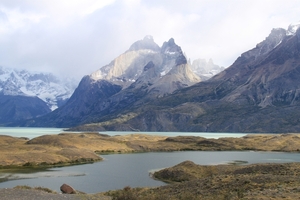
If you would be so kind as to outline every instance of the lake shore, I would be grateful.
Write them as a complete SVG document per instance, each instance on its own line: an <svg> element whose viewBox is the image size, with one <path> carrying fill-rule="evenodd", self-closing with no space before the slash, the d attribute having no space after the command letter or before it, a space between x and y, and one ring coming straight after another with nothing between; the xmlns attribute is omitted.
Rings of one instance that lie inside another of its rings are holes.
<svg viewBox="0 0 300 200"><path fill-rule="evenodd" d="M208 139L202 137L192 136L180 136L172 137L153 135L137 134L133 134L114 136L109 136L104 134L94 133L63 133L56 135L45 135L29 140L25 138L19 138L7 136L0 136L0 168L44 167L71 165L101 161L99 154L114 153L148 152L171 151L243 151L247 150L262 151L299 152L300 144L300 136L297 134L261 134L249 135L239 138L230 138Z"/></svg>
<svg viewBox="0 0 300 200"><path fill-rule="evenodd" d="M155 151L184 151L188 150L201 151L270 151L299 152L300 138L299 134L261 134L249 135L239 138L229 138L209 139L193 136L179 136L175 137L157 136L141 134L131 134L119 136L112 136L96 133L62 133L57 135L46 135L34 138L30 140L23 138L18 138L7 136L0 136L0 149L1 153L0 158L1 172L17 170L28 168L46 168L54 166L62 166L101 161L99 154L116 153L148 152ZM242 167L235 165L200 166L190 162L185 162L175 166L161 171L154 174L157 179L172 183L168 185L155 188L124 188L123 190L111 191L105 193L91 194L81 194L67 197L70 199L96 199L101 196L105 199L129 197L132 199L157 199L166 197L166 195L172 199L180 199L187 198L192 199L193 195L197 197L201 194L201 199L209 199L224 198L237 199L242 197L246 199L253 199L257 198L268 199L283 199L281 198L293 199L300 189L300 182L296 179L300 173L300 163L274 164L263 164L245 165L248 167ZM0 189L0 193L15 195L10 190L19 192L20 188L16 189ZM34 189L29 189L30 194L42 192ZM49 196L58 195L62 194L51 194Z"/></svg>
<svg viewBox="0 0 300 200"><path fill-rule="evenodd" d="M197 165L190 161L185 161L175 166L155 172L153 176L158 179L170 183L169 185L153 188L125 188L122 190L110 191L103 193L116 199L138 199L142 200L167 199L188 199L192 200L201 199L209 200L218 199L274 199L278 200L283 199L298 199L300 191L300 181L298 177L300 174L300 163L263 164L241 165L221 165L207 166Z"/></svg>

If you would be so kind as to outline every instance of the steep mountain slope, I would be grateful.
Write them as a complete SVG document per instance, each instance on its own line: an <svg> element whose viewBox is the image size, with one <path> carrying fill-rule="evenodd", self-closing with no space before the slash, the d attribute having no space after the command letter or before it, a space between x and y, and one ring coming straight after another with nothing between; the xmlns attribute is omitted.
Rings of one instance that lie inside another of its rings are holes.
<svg viewBox="0 0 300 200"><path fill-rule="evenodd" d="M129 111L132 117L122 121L117 121L121 117L116 115L105 121L80 127L82 129L95 129L99 128L109 130L132 130L155 131L194 131L223 132L300 132L300 114L298 111L300 107L300 100L299 96L300 86L300 30L298 24L290 26L288 30L280 29L273 29L268 37L253 49L242 54L230 67L207 81L179 90L172 94L153 102L150 102L142 107ZM127 115L124 112L122 116Z"/></svg>
<svg viewBox="0 0 300 200"><path fill-rule="evenodd" d="M9 122L27 119L45 114L50 112L50 110L46 104L40 99L36 97L25 96L15 95L6 95L0 94L0 125L4 125Z"/></svg>
<svg viewBox="0 0 300 200"><path fill-rule="evenodd" d="M91 110L96 110L95 106L115 94L121 90L121 86L113 84L105 80L96 81L90 78L90 76L84 76L80 83L78 87L73 94L66 104L50 113L46 115L39 118L27 121L26 122L27 125L41 126L52 127L67 127L74 126L74 124L79 124L87 118L90 114Z"/></svg>
<svg viewBox="0 0 300 200"><path fill-rule="evenodd" d="M74 89L73 81L61 81L53 75L48 73L32 72L25 70L19 70L8 68L0 67L0 124L5 125L9 123L21 120L28 119L46 114L50 112L65 103L65 102L70 96Z"/></svg>
<svg viewBox="0 0 300 200"><path fill-rule="evenodd" d="M179 89L188 87L202 80L191 70L186 58L181 49L172 38L168 42L164 42L161 48L156 44L151 36L146 36L145 38L134 43L126 52L115 59L109 64L100 68L89 76L84 77L68 102L62 107L47 115L27 122L22 125L31 126L49 126L66 127L73 126L85 123L97 122L108 118L112 116L127 112L149 102L166 96Z"/></svg>
<svg viewBox="0 0 300 200"><path fill-rule="evenodd" d="M1 94L9 96L10 95L17 96L34 96L39 98L45 102L51 110L53 110L60 106L70 97L74 90L76 86L76 82L73 80L61 80L56 77L52 74L48 73L35 72L31 72L27 70L18 70L9 68L5 68L0 66L0 90Z"/></svg>

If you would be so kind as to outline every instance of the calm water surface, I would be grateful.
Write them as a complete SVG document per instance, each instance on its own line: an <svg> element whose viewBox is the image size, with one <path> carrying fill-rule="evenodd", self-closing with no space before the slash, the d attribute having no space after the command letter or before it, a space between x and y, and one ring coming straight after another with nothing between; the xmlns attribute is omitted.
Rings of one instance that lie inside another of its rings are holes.
<svg viewBox="0 0 300 200"><path fill-rule="evenodd" d="M65 132L63 128L42 128L22 127L0 127L0 135L7 135L15 137L26 137L30 139L43 135L58 134L64 132ZM135 133L143 133L153 135L173 136L186 135L195 136L199 136L207 138L211 138L230 137L242 137L246 135L247 134L239 133L204 133L198 132L200 133L194 132L129 132L123 131L125 132L111 131L108 131L104 132L100 132L102 133L113 136L114 135L123 135Z"/></svg>
<svg viewBox="0 0 300 200"><path fill-rule="evenodd" d="M45 171L9 173L0 174L0 188L10 188L19 185L26 185L34 187L38 186L50 188L59 192L59 187L64 183L69 184L78 190L89 193L93 193L117 189L121 189L126 186L137 187L148 187L166 185L163 182L154 180L149 176L150 172L175 165L186 160L190 160L198 164L209 165L232 162L237 160L241 161L245 161L249 163L262 163L277 162L281 163L290 162L300 162L300 156L296 153L253 152L237 152L232 151L228 152L174 152L122 154L103 155L104 161L98 162L93 164L89 164L57 168L51 168ZM16 137L25 137L32 138L47 134L57 134L64 132L63 129L55 128L0 128L0 135L8 135ZM186 135L199 136L209 138L232 137L241 137L247 134L223 133L200 133L168 132L142 132L147 134L171 136ZM110 135L121 135L134 133L138 132L101 132ZM4 179L9 181L2 182Z"/></svg>
<svg viewBox="0 0 300 200"><path fill-rule="evenodd" d="M165 183L154 180L149 176L150 172L167 167L173 166L186 160L190 160L198 164L209 165L232 162L237 160L241 161L245 161L249 163L275 163L300 162L300 157L298 153L260 152L237 152L233 151L223 152L174 152L121 154L104 155L103 157L105 160L98 163L58 168L52 168L47 171L28 173L0 174L0 179L6 177L10 180L0 183L0 188L10 188L19 185L26 185L34 187L38 186L50 188L59 192L59 187L64 183L69 184L78 190L89 193L93 193L117 189L121 189L126 186L137 187L147 187L164 185Z"/></svg>

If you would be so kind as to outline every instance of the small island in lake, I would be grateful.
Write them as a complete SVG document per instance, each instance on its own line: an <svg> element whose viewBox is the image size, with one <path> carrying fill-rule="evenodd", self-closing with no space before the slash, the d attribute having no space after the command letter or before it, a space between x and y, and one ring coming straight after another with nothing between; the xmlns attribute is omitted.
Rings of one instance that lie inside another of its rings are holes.
<svg viewBox="0 0 300 200"><path fill-rule="evenodd" d="M232 150L239 151L251 150L256 151L271 151L298 152L300 147L300 136L297 134L257 134L249 135L239 138L230 138L208 139L202 137L190 136L181 136L171 137L140 134L131 134L120 136L109 136L104 134L94 133L63 133L56 135L46 135L34 138L30 140L25 138L16 138L8 136L0 136L0 148L1 152L0 157L0 163L2 172L23 168L60 166L94 162L101 160L101 154L114 153L146 152L161 151L228 151ZM298 195L300 191L300 182L297 177L300 173L300 164L296 163L278 164L265 164L239 165L239 162L226 165L204 166L196 165L190 161L186 161L168 169L164 169L153 174L154 178L170 183L169 185L155 188L133 188L127 187L122 190L112 191L100 194L75 194L75 200L79 195L87 199L92 199L99 195L104 198L110 197L114 199L196 199L200 197L203 199L254 199L258 198L267 199L271 198L276 199L288 198L292 199ZM5 191L1 188L0 193Z"/></svg>

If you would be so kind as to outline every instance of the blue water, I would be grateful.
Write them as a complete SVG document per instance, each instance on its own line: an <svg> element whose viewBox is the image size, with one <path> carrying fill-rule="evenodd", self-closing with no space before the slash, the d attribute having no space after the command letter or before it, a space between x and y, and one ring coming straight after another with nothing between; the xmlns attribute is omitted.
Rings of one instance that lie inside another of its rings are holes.
<svg viewBox="0 0 300 200"><path fill-rule="evenodd" d="M43 135L59 134L60 133L65 132L64 129L60 128L39 128L25 127L27 128L21 127L0 127L0 135L7 135L15 137L26 137L30 139ZM143 133L153 135L174 136L185 135L194 136L198 136L208 138L217 138L215 139L222 137L242 137L246 135L247 134L237 133L204 133L198 132L200 133L194 132L125 132L111 131L107 131L105 132L101 132L101 133L113 136L114 135L122 135L136 133Z"/></svg>
<svg viewBox="0 0 300 200"><path fill-rule="evenodd" d="M31 128L17 127L0 127L0 135L7 135L15 137L26 137L30 139L43 135L59 134L60 133L64 132L63 129L59 128L35 128L29 127Z"/></svg>
<svg viewBox="0 0 300 200"><path fill-rule="evenodd" d="M7 178L8 181L0 183L0 188L10 188L19 185L26 185L34 187L40 186L49 188L59 192L59 188L64 182L81 191L89 193L94 193L117 189L121 189L127 186L136 187L149 187L165 185L165 183L152 179L149 175L149 173L159 169L173 166L186 160L190 160L198 164L206 165L221 164L232 162L236 160L241 160L250 163L273 163L300 162L300 157L298 153L268 152L256 152L246 151L240 152L236 151L198 152L161 152L143 153L103 155L104 160L93 164L89 164L57 168L51 168L45 171L10 173L0 173L0 178ZM47 134L58 134L65 131L63 129L53 128L6 128L0 128L0 135L8 135L16 137L25 137L32 138ZM223 133L200 133L168 132L143 132L147 134L170 136L186 135L197 136L208 138L233 137L241 137L247 134ZM138 132L100 132L109 135L121 135L134 133Z"/></svg>
<svg viewBox="0 0 300 200"><path fill-rule="evenodd" d="M134 187L149 187L165 185L163 182L152 179L149 175L150 172L160 169L173 166L183 161L190 160L198 164L207 165L222 164L238 160L250 163L275 163L300 162L300 157L298 153L268 152L258 152L246 151L242 152L234 151L219 151L191 152L157 152L145 153L121 154L103 155L104 161L98 162L93 164L89 164L66 167L58 168L52 168L46 171L31 173L0 174L0 178L9 177L10 181L0 183L0 188L10 188L19 185L26 185L34 187L40 186L49 188L59 192L59 188L64 182L78 190L89 193L94 193L117 189L121 189L127 186Z"/></svg>

